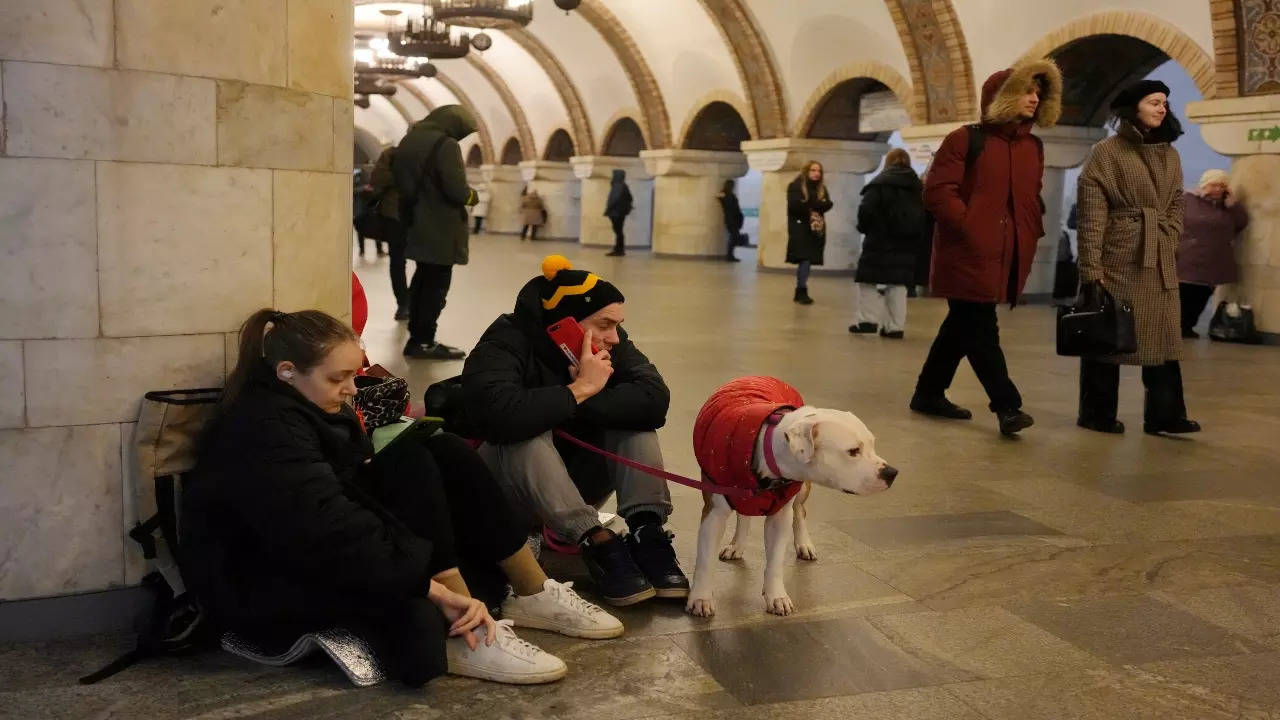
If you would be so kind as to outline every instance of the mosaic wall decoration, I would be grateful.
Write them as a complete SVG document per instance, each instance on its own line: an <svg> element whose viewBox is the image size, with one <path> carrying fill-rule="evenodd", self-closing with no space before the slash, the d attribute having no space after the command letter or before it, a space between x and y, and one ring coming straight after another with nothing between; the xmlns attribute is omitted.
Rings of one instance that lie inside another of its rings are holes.
<svg viewBox="0 0 1280 720"><path fill-rule="evenodd" d="M1240 0L1239 9L1241 48L1240 89L1242 95L1280 93L1280 0Z"/></svg>

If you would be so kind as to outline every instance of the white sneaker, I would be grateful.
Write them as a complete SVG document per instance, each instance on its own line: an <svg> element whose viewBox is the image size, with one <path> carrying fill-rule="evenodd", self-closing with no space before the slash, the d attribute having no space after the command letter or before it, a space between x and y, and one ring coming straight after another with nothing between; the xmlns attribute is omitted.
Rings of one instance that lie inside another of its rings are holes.
<svg viewBox="0 0 1280 720"><path fill-rule="evenodd" d="M511 628L511 620L498 621L497 637L491 646L485 645L486 630L483 626L473 631L478 642L476 650L471 650L460 636L449 638L446 643L449 673L507 684L539 684L552 682L563 678L568 668L562 660L519 638Z"/></svg>
<svg viewBox="0 0 1280 720"><path fill-rule="evenodd" d="M522 597L511 595L502 604L502 615L504 619L513 621L517 626L552 631L566 636L591 639L615 638L623 634L624 628L622 623L599 607L584 600L572 590L572 582L560 583L550 578L545 581L543 591L534 595Z"/></svg>

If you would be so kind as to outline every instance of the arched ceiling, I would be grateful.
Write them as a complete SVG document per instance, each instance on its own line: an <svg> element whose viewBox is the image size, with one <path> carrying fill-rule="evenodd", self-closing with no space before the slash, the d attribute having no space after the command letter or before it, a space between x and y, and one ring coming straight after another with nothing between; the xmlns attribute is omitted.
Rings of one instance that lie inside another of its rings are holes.
<svg viewBox="0 0 1280 720"><path fill-rule="evenodd" d="M981 83L990 73L1019 61L1065 28L1080 28L1096 16L1154 16L1164 24L1148 33L1173 45L1164 49L1181 62L1213 55L1212 0L1078 0L1029 4L1020 0L585 0L568 14L548 0L534 0L534 22L517 32L490 31L494 47L463 60L440 60L440 79L411 81L430 104L470 104L488 128L488 140L477 138L490 162L511 136L520 139L526 158L542 157L551 134L559 128L570 132L577 155L598 154L613 121L624 114L635 116L650 148L678 147L684 127L711 99L733 100L754 138L796 134L828 90L852 69L870 68L905 101L914 124L964 122L976 116ZM381 138L394 133L404 122L391 103L377 97L369 110L357 110L357 124ZM387 22L377 10L394 5L413 18L421 14L421 3L355 1L357 31L382 32ZM395 101L412 118L429 106L409 95ZM1214 79L1195 66L1202 88L1212 91Z"/></svg>

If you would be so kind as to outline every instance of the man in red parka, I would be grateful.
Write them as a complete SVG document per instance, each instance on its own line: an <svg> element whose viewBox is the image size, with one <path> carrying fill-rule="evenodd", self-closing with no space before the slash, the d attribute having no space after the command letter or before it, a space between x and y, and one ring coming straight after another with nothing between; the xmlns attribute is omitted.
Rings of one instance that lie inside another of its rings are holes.
<svg viewBox="0 0 1280 720"><path fill-rule="evenodd" d="M933 295L948 299L949 311L939 330L917 382L910 407L919 413L955 419L971 419L971 412L950 402L945 395L962 358L967 358L988 395L1002 433L1010 436L1034 424L1031 416L1021 411L1022 398L1010 378L999 340L996 306L1005 301L1015 306L1029 274L1043 226L1044 206L1040 197L1044 159L1041 141L1030 133L1033 125L1050 128L1060 116L1062 77L1055 63L1045 58L993 73L982 86L982 124L962 127L950 133L938 149L925 181L924 203L936 222L930 287Z"/></svg>

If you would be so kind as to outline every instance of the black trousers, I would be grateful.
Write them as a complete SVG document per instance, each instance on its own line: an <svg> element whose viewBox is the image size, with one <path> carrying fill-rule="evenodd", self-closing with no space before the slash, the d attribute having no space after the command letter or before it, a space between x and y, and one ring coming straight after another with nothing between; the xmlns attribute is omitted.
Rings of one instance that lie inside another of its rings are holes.
<svg viewBox="0 0 1280 720"><path fill-rule="evenodd" d="M1179 283L1179 290L1181 309L1181 326L1184 334L1193 329L1215 289L1214 286L1188 283Z"/></svg>
<svg viewBox="0 0 1280 720"><path fill-rule="evenodd" d="M625 216L610 216L610 220L614 234L614 246L613 250L616 252L625 252L625 245L624 230Z"/></svg>
<svg viewBox="0 0 1280 720"><path fill-rule="evenodd" d="M452 276L452 265L441 265L426 263L416 263L416 268L409 288L410 302L410 318L408 324L411 342L435 343L439 318L445 306Z"/></svg>
<svg viewBox="0 0 1280 720"><path fill-rule="evenodd" d="M536 240L537 231L539 226L535 225L526 225L522 227L521 238L523 239L527 236L529 240Z"/></svg>
<svg viewBox="0 0 1280 720"><path fill-rule="evenodd" d="M999 343L999 334L995 303L980 303L948 299L949 311L939 329L918 379L915 391L917 396L931 398L941 397L950 385L962 359L967 358L989 397L989 408L995 412L1021 409L1022 399L1016 387L1009 377L1006 361Z"/></svg>
<svg viewBox="0 0 1280 720"><path fill-rule="evenodd" d="M735 229L729 228L728 233L726 255L728 257L733 257L735 248L737 247L739 235L741 231L740 229Z"/></svg>
<svg viewBox="0 0 1280 720"><path fill-rule="evenodd" d="M432 573L458 566L474 597L495 608L505 597L506 579L497 563L519 551L527 539L485 463L466 441L451 434L439 434L424 441L397 444L376 455L355 482L369 501L433 544ZM287 617L260 617L257 623L236 625L235 629L282 651L303 633L341 625L368 642L389 673L410 685L419 685L447 671L445 644L448 626L438 608L427 599L425 585L420 594L405 599L325 593L322 589L309 593L307 602L294 608Z"/></svg>
<svg viewBox="0 0 1280 720"><path fill-rule="evenodd" d="M472 234L480 234L484 217L485 216L474 216L474 225Z"/></svg>
<svg viewBox="0 0 1280 720"><path fill-rule="evenodd" d="M399 307L407 306L410 301L410 297L407 279L407 263L405 255L406 238L404 228L398 221L388 218L383 219L389 258L389 267L390 281L394 296Z"/></svg>
<svg viewBox="0 0 1280 720"><path fill-rule="evenodd" d="M1118 395L1120 368L1119 364L1087 358L1081 358L1078 419L1106 423L1116 420L1118 404ZM1144 422L1159 423L1187 417L1180 365L1176 360L1159 365L1142 367L1142 379L1146 390L1144 406Z"/></svg>

